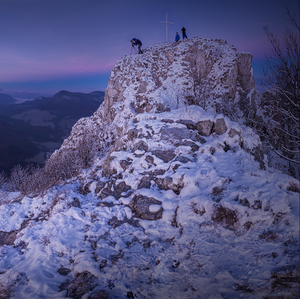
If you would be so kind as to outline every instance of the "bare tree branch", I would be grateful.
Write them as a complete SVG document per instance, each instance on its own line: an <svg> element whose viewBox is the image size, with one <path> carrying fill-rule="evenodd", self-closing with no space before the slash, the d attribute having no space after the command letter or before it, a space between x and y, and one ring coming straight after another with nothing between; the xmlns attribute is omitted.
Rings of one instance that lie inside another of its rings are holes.
<svg viewBox="0 0 300 299"><path fill-rule="evenodd" d="M292 26L286 30L283 38L281 39L272 32L267 25L263 27L272 49L272 53L264 56L266 64L263 70L263 75L262 84L269 93L265 94L270 99L264 99L264 109L266 109L263 114L265 118L259 123L253 122L256 126L260 128L262 138L267 141L271 148L276 154L292 163L300 164L300 97L300 31L299 20L286 6L287 15ZM298 0L299 6L300 11L300 3Z"/></svg>

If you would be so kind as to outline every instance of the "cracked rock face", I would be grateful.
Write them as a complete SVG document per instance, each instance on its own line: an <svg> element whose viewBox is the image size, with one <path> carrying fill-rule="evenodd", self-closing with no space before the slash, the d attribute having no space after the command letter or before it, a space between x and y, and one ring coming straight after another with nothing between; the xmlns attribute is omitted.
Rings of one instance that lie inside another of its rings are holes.
<svg viewBox="0 0 300 299"><path fill-rule="evenodd" d="M252 54L248 53L239 53L238 58L238 70L239 82L241 86L246 92L251 90L255 88L255 84L254 77L251 70L252 68L252 58L253 58Z"/></svg>
<svg viewBox="0 0 300 299"><path fill-rule="evenodd" d="M235 100L236 92L241 93L248 93L255 88L252 67L252 54L248 53L237 53L233 46L227 45L226 41L220 40L207 40L199 38L194 38L187 42L175 45L155 45L146 50L143 55L138 57L128 56L117 62L112 72L105 95L105 99L103 107L98 112L106 123L112 122L116 115L119 108L114 104L126 101L126 90L131 84L136 86L130 105L137 114L154 110L158 112L167 111L175 105L181 106L183 102L174 103L162 101L156 101L150 100L152 93L157 90L161 90L165 89L165 94L170 89L178 90L178 95L184 92L179 88L185 88L185 98L189 100L197 99L200 95L213 94L211 100L215 101L218 98L227 97L229 107L223 107L224 101L220 106L216 103L215 107L220 110L216 113L230 112ZM184 82L178 85L178 80L170 80L169 85L164 84L167 78L172 79L177 77L179 72ZM217 85L222 85L223 89L213 87ZM206 104L199 102L198 105ZM174 71L178 69L178 73ZM147 76L147 80L143 79ZM139 76L132 76L136 74Z"/></svg>

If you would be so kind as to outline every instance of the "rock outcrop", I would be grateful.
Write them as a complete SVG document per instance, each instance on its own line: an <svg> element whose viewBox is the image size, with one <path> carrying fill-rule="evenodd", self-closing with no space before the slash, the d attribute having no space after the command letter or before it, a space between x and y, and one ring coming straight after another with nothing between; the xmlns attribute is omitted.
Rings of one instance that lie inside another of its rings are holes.
<svg viewBox="0 0 300 299"><path fill-rule="evenodd" d="M141 56L126 56L116 64L112 71L105 97L103 109L98 110L97 114L101 116L104 121L110 123L114 120L116 111L121 108L117 103L124 107L129 106L137 113L144 112L158 112L181 107L191 104L195 104L204 108L208 108L210 112L223 113L236 121L236 115L244 115L248 113L244 107L247 103L247 110L255 105L253 95L255 87L252 69L252 55L248 53L238 53L234 47L227 45L226 41L220 40L210 40L195 38L188 42L183 41L176 44L161 44L150 47Z"/></svg>
<svg viewBox="0 0 300 299"><path fill-rule="evenodd" d="M108 148L112 141L126 133L128 125L135 116L142 113L160 113L186 107L190 105L196 105L213 114L222 114L241 124L246 123L246 118L253 114L255 107L255 84L251 65L252 61L252 53L238 53L234 47L229 45L223 40L210 40L199 38L194 38L187 41L181 41L175 45L171 43L158 44L145 49L143 55L126 56L117 62L112 71L105 94L104 102L91 118L81 119L75 126L70 136L64 143L62 147L74 147L78 136L83 135L86 128L94 132L100 148ZM107 141L104 145L103 140Z"/></svg>

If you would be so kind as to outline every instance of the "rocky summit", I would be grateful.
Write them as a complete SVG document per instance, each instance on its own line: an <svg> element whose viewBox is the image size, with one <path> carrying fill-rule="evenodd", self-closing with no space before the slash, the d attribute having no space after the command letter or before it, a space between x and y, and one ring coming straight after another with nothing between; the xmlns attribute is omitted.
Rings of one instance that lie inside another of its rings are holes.
<svg viewBox="0 0 300 299"><path fill-rule="evenodd" d="M126 56L116 63L111 73L104 101L93 115L79 120L59 150L53 153L49 161L59 161L60 157L80 151L84 140L92 140L93 159L74 176L60 181L42 192L34 192L25 195L21 192L7 192L3 186L0 196L0 298L241 298L297 298L299 289L299 181L268 166L267 158L263 153L259 136L246 125L248 116L255 110L256 93L251 65L252 55L248 53L239 53L224 41L194 38L178 42L158 44L145 49L143 55Z"/></svg>

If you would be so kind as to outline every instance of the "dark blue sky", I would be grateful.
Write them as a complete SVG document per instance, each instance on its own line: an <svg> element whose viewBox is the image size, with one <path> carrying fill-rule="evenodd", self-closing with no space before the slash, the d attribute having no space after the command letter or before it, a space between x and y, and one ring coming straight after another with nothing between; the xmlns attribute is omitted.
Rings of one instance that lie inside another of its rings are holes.
<svg viewBox="0 0 300 299"><path fill-rule="evenodd" d="M205 38L215 38L226 39L229 44L233 44L239 51L251 52L254 56L253 63L254 73L257 78L260 72L260 65L265 54L271 50L263 29L263 25L268 25L273 32L280 36L288 25L285 8L285 4L299 16L299 7L298 0L197 0L173 1L161 0L113 0L109 1L93 0L0 0L0 92L17 95L17 92L31 92L39 94L53 94L63 89L72 91L89 92L96 90L105 90L110 72L115 62L126 54L130 54L131 46L130 41L133 36L142 40L144 47L157 43L165 41L165 25L157 21L164 21L167 11L169 21L175 23L169 26L169 41L174 41L175 31L180 31L181 27L185 25L188 37L198 36Z"/></svg>

